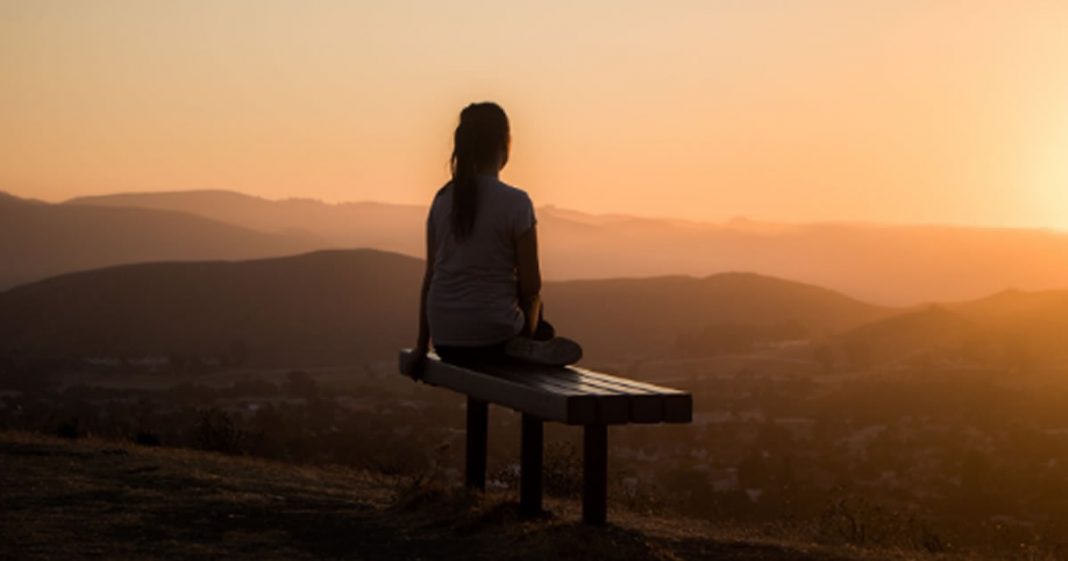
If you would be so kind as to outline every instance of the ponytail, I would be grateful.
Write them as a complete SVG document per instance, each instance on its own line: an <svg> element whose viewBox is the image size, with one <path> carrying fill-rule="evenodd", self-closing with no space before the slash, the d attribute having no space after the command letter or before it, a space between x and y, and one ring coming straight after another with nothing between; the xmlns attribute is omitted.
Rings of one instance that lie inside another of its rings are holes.
<svg viewBox="0 0 1068 561"><path fill-rule="evenodd" d="M490 102L469 104L461 113L460 122L454 133L454 146L450 163L452 178L452 207L451 222L453 234L458 241L466 239L473 231L478 209L478 191L477 176L480 171L495 164L498 156L503 152L506 159L510 132L507 116L499 106Z"/></svg>

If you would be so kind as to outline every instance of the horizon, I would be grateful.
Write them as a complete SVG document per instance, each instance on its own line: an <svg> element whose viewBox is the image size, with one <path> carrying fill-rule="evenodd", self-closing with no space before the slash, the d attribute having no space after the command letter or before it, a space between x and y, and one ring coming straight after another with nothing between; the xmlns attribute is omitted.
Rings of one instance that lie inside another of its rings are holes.
<svg viewBox="0 0 1068 561"><path fill-rule="evenodd" d="M728 226L738 223L751 223L757 225L791 227L822 226L894 227L911 228L952 228L986 230L1040 231L1058 234L1068 234L1068 226L1016 225L1005 225L945 222L885 222L850 219L802 221L777 221L765 219L759 216L736 215L714 220L691 219L672 216L631 213L601 212L594 210L562 206L551 202L544 203L535 202L536 209L580 214L592 217L629 219L690 224L697 226ZM90 193L52 200L25 196L9 190L0 189L0 193L26 200L33 200L50 204L67 204L80 199L102 198L120 196L165 195L203 193L235 194L274 203L282 203L290 201L318 203L326 206L339 207L348 205L372 204L402 207L429 208L429 203L407 203L368 199L360 199L331 201L319 198L299 196L266 196L225 188L158 190L142 190Z"/></svg>
<svg viewBox="0 0 1068 561"><path fill-rule="evenodd" d="M620 5L591 0L575 4L512 3L489 10L474 2L421 4L413 11L397 5L212 3L167 4L113 0L90 4L0 2L0 27L11 55L0 62L8 85L0 94L0 119L9 126L0 144L0 185L36 199L54 200L105 192L185 190L190 186L221 186L258 196L425 204L447 176L449 137L460 107L485 98L500 101L513 120L514 151L503 178L530 192L537 203L590 212L715 222L743 216L774 222L860 222L1068 229L1068 167L1061 156L1068 139L1068 49L1058 37L1068 22L1068 7L1053 5L969 6L881 3L816 2L794 7L762 2L733 5L678 1L667 6Z"/></svg>
<svg viewBox="0 0 1068 561"><path fill-rule="evenodd" d="M1001 296L1036 296L1062 293L1068 297L1068 286L1051 288L1025 289L1010 287L996 289L978 296L962 298L924 299L908 302L884 302L853 294L848 291L803 280L749 270L724 270L706 274L667 273L644 276L623 276L544 279L545 285L591 284L631 281L655 283L656 281L682 279L694 281L704 281L727 278L737 279L745 277L771 281L786 286L792 285L820 290L857 303L905 314L927 311L931 308L938 308L986 302ZM423 258L401 252L369 247L333 247L308 250L297 253L273 256L230 259L182 261L148 261L118 264L84 270L72 271L44 279L38 282L50 281L56 278L77 275L93 276L108 272L137 270L145 268L226 263L231 264L298 261L309 256L324 254L352 254L373 253L422 262ZM35 283L31 283L0 289L0 295Z"/></svg>
<svg viewBox="0 0 1068 561"><path fill-rule="evenodd" d="M741 217L718 223L622 215L600 215L543 205L538 212L546 222L539 235L543 277L553 281L661 278L674 276L700 279L728 272L750 273L825 288L875 305L904 307L972 301L1013 290L1031 293L1068 289L1068 232L1049 228L1016 228L937 224L887 224L854 222L772 223ZM68 202L5 205L9 236L28 241L43 226L49 231L29 252L9 247L11 270L0 269L0 289L71 271L141 261L241 261L263 257L303 254L322 249L362 247L423 258L422 224L426 207L370 201L334 204L310 199L275 199L226 190L188 191L105 194ZM170 224L146 228L144 211L168 211ZM121 229L142 240L143 246L129 246L125 235L113 237ZM70 235L90 244L71 254ZM121 214L93 212L100 207L127 207ZM628 241L629 253L616 251L620 239ZM45 255L72 255L51 264ZM103 227L96 219L118 220Z"/></svg>

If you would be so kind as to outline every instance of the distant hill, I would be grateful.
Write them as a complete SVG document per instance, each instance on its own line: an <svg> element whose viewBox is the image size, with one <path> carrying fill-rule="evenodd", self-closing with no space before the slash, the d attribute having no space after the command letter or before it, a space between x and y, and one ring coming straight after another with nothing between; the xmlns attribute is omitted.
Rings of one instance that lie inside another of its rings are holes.
<svg viewBox="0 0 1068 561"><path fill-rule="evenodd" d="M1026 292L1011 290L973 301L933 305L884 318L848 331L840 339L844 345L862 353L866 361L873 364L906 360L916 357L933 358L964 364L979 364L1003 366L1020 371L1062 372L1068 365L1068 291Z"/></svg>
<svg viewBox="0 0 1068 561"><path fill-rule="evenodd" d="M921 225L881 225L840 223L785 225L738 219L723 223L705 223L614 215L594 215L552 207L538 208L544 275L552 280L688 275L700 277L730 271L748 271L832 288L863 300L893 305L912 305L919 302L968 300L1007 289L1044 290L1068 287L1068 233L1050 230ZM82 205L115 206L178 210L270 233L307 232L328 242L322 247L371 247L421 257L426 210L424 206L371 203L328 204L304 199L274 201L225 191L192 191L165 193L135 193L78 198L69 202Z"/></svg>
<svg viewBox="0 0 1068 561"><path fill-rule="evenodd" d="M126 356L184 354L220 357L260 365L304 365L341 364L393 358L397 348L413 343L417 317L417 295L423 264L419 259L372 250L328 250L296 256L236 262L179 262L136 264L63 275L0 293L0 353L49 355ZM679 338L711 325L730 324L760 325L793 322L814 333L847 329L893 312L821 288L750 274L724 274L701 279L678 277L547 283L544 290L547 316L561 332L582 340L591 359L654 356L673 351Z"/></svg>
<svg viewBox="0 0 1068 561"><path fill-rule="evenodd" d="M366 247L418 256L424 255L424 225L427 209L413 205L401 205L366 202L331 204L308 199L271 200L223 190L188 191L147 193L128 193L74 198L63 204L72 204L111 207L131 207L181 211L263 232L311 235L323 241L321 248L334 247Z"/></svg>
<svg viewBox="0 0 1068 561"><path fill-rule="evenodd" d="M184 354L207 356L242 355L259 364L356 362L368 356L383 358L399 345L414 339L415 305L422 263L412 258L370 250L326 251L292 257L236 262L176 262L127 265L64 275L16 288L0 295L0 339L5 349L38 354L73 354L95 356L126 356Z"/></svg>
<svg viewBox="0 0 1068 561"><path fill-rule="evenodd" d="M676 276L645 279L612 279L548 283L545 289L546 311L552 322L559 324L563 332L577 334L587 346L608 357L634 356L634 349L671 349L672 353L687 352L678 345L686 338L699 337L711 327L723 326L730 330L739 330L751 326L774 326L794 324L805 332L802 337L821 336L850 328L892 314L898 310L871 305L820 287L749 273L723 273L702 278Z"/></svg>
<svg viewBox="0 0 1068 561"><path fill-rule="evenodd" d="M0 290L66 272L91 269L116 264L146 261L250 258L297 253L323 247L323 242L310 237L261 232L183 212L137 208L117 208L71 204L49 204L0 193Z"/></svg>
<svg viewBox="0 0 1068 561"><path fill-rule="evenodd" d="M1043 316L1053 319L1062 318L1068 322L1068 290L1056 290L1033 292L1026 292L1018 290L1006 290L974 301L950 304L946 304L948 308L976 319L989 321L1007 318L1014 318L1031 322L1040 321Z"/></svg>
<svg viewBox="0 0 1068 561"><path fill-rule="evenodd" d="M862 365L872 365L906 360L919 355L928 355L933 352L957 352L979 333L979 325L960 314L942 307L933 305L926 308L907 312L864 325L846 334L843 338L848 349L864 355L852 357Z"/></svg>

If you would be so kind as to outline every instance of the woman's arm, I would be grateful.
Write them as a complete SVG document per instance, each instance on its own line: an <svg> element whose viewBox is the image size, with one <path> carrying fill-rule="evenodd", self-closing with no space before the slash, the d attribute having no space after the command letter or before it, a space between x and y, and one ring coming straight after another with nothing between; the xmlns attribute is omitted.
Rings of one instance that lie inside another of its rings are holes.
<svg viewBox="0 0 1068 561"><path fill-rule="evenodd" d="M520 308L524 312L526 320L524 335L532 335L536 330L540 316L541 304L540 296L541 282L540 266L538 256L536 226L535 224L516 240L516 248L518 288L518 296Z"/></svg>
<svg viewBox="0 0 1068 561"><path fill-rule="evenodd" d="M429 324L427 314L427 298L434 271L435 247L432 229L428 225L426 239L426 267L420 292L419 305L418 333L412 359L407 366L405 373L414 378L420 378L427 354L429 352L430 336Z"/></svg>
<svg viewBox="0 0 1068 561"><path fill-rule="evenodd" d="M427 309L427 298L430 285L433 275L433 262L428 260L426 270L424 276L420 294L419 319L419 325L416 346L416 350L422 350L424 355L429 349L430 335L426 307Z"/></svg>

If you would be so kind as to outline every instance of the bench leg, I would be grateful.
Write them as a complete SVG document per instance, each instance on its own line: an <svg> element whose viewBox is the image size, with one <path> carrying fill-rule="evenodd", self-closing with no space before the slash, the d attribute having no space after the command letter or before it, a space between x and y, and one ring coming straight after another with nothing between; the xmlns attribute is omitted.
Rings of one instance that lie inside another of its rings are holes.
<svg viewBox="0 0 1068 561"><path fill-rule="evenodd" d="M466 486L484 491L486 480L487 442L488 420L488 403L468 397L466 411Z"/></svg>
<svg viewBox="0 0 1068 561"><path fill-rule="evenodd" d="M543 443L543 419L523 413L522 418L521 436L520 509L520 516L536 516L542 512Z"/></svg>
<svg viewBox="0 0 1068 561"><path fill-rule="evenodd" d="M582 521L587 524L600 525L605 523L606 519L607 487L607 426L602 424L585 425L584 434L583 504L582 509Z"/></svg>

